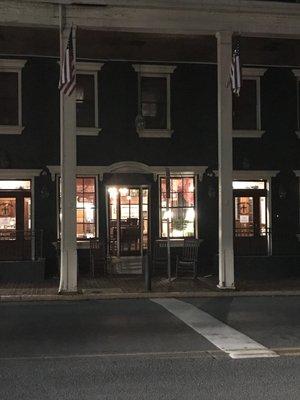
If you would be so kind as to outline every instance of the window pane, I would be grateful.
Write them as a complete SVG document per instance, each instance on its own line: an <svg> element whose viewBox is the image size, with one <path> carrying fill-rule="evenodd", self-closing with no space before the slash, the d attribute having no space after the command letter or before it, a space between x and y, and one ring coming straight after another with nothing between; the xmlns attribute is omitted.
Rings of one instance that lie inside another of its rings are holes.
<svg viewBox="0 0 300 400"><path fill-rule="evenodd" d="M152 77L141 77L141 100L142 114L145 121L145 125L146 129L167 129L167 82L166 78Z"/></svg>
<svg viewBox="0 0 300 400"><path fill-rule="evenodd" d="M244 79L242 83L242 88L239 96L233 96L233 129L252 129L254 130L258 128L257 123L257 95L256 80L250 79Z"/></svg>
<svg viewBox="0 0 300 400"><path fill-rule="evenodd" d="M31 228L31 199L30 197L26 197L25 199L24 197L24 230L28 230L28 232Z"/></svg>
<svg viewBox="0 0 300 400"><path fill-rule="evenodd" d="M96 232L96 183L95 178L83 177L77 177L76 180L76 212L77 218L77 239L87 239L95 236ZM61 210L60 212L60 221L61 219ZM61 209L61 203L60 205L60 211Z"/></svg>
<svg viewBox="0 0 300 400"><path fill-rule="evenodd" d="M253 197L235 197L235 237L248 237L254 235L253 214Z"/></svg>
<svg viewBox="0 0 300 400"><path fill-rule="evenodd" d="M170 237L174 238L195 236L195 196L194 177L170 177L171 199L169 206L170 210L169 214L170 222L169 228L170 230ZM162 237L167 237L167 221L168 215L166 208L167 204L166 199L166 193L161 192L160 202L161 214L161 233ZM160 182L161 186L161 190L165 188L165 178L161 178Z"/></svg>
<svg viewBox="0 0 300 400"><path fill-rule="evenodd" d="M0 183L0 190L30 190L31 186L31 181L29 180L25 181L17 180L1 180Z"/></svg>
<svg viewBox="0 0 300 400"><path fill-rule="evenodd" d="M95 86L94 75L81 74L77 74L76 104L77 126L80 127L95 127Z"/></svg>
<svg viewBox="0 0 300 400"><path fill-rule="evenodd" d="M265 181L233 181L232 184L233 189L265 189L266 184Z"/></svg>
<svg viewBox="0 0 300 400"><path fill-rule="evenodd" d="M18 116L18 74L9 72L0 72L0 125L19 125Z"/></svg>
<svg viewBox="0 0 300 400"><path fill-rule="evenodd" d="M84 192L87 193L94 193L95 191L95 179L93 178L84 178L83 182L84 184Z"/></svg>
<svg viewBox="0 0 300 400"><path fill-rule="evenodd" d="M266 210L267 212L266 203L266 197L264 196L259 198L260 210L260 235L262 236L266 236L267 230L267 219Z"/></svg>
<svg viewBox="0 0 300 400"><path fill-rule="evenodd" d="M96 187L95 182L95 178L84 177L76 179L77 195L77 237L85 239L86 238L90 238L95 236L95 219L96 211L95 213L96 202L95 189Z"/></svg>
<svg viewBox="0 0 300 400"><path fill-rule="evenodd" d="M16 198L0 198L0 230L3 231L10 230L8 231L15 230L16 230ZM1 232L1 239L5 239L5 232Z"/></svg>

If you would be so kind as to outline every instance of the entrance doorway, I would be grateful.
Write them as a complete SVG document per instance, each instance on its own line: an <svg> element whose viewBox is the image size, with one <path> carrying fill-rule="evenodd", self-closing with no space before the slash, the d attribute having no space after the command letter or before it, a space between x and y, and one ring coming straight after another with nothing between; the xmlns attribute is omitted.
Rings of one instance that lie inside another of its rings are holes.
<svg viewBox="0 0 300 400"><path fill-rule="evenodd" d="M108 239L110 255L118 257L142 256L143 250L148 248L149 218L149 191L148 187L131 186L109 186L107 190L108 202Z"/></svg>
<svg viewBox="0 0 300 400"><path fill-rule="evenodd" d="M0 181L0 260L22 260L31 259L31 192L30 181L14 181Z"/></svg>
<svg viewBox="0 0 300 400"><path fill-rule="evenodd" d="M268 255L269 232L268 225L267 202L267 196L266 181L258 181L256 182L234 182L234 188L233 192L234 200L234 246L235 254L240 255Z"/></svg>

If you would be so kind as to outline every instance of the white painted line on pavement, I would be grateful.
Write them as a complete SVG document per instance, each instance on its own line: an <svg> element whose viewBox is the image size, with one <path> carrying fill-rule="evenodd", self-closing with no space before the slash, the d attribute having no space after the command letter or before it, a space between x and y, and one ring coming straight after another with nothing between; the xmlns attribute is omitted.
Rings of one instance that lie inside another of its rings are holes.
<svg viewBox="0 0 300 400"><path fill-rule="evenodd" d="M240 358L276 357L278 357L278 354L231 327L220 321L209 314L190 304L173 298L166 298L164 299L151 299L151 301L162 306L179 319L198 333L203 336L213 344L224 352L228 353L230 357L235 359Z"/></svg>

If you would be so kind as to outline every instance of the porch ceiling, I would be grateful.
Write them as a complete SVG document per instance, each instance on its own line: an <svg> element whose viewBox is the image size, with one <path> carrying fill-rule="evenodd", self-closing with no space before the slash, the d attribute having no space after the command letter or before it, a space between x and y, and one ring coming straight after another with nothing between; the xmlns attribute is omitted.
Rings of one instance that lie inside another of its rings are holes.
<svg viewBox="0 0 300 400"><path fill-rule="evenodd" d="M188 36L181 35L123 32L100 31L85 29L78 29L77 40L77 55L79 59L102 60L125 60L132 61L167 62L216 63L216 39L212 36L192 35ZM1 26L0 31L0 56L13 55L59 57L59 34L57 29L51 28L37 28ZM287 65L295 67L300 66L300 40L248 37L241 37L240 43L243 65Z"/></svg>
<svg viewBox="0 0 300 400"><path fill-rule="evenodd" d="M55 0L49 1L0 0L0 24L11 25L58 27L59 23L57 2L68 4L67 11L67 18L78 26L85 28L120 31L190 34L206 34L213 35L217 31L233 31L252 36L271 36L300 37L300 4L291 4L287 3L237 0L144 0L112 0L100 1L93 0L85 1Z"/></svg>

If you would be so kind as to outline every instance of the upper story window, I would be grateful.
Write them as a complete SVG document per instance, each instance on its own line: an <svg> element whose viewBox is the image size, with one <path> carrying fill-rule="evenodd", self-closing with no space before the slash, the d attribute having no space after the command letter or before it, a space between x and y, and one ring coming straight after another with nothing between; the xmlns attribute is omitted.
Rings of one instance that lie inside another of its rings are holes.
<svg viewBox="0 0 300 400"><path fill-rule="evenodd" d="M173 131L171 129L171 111L170 76L174 71L176 67L174 66L156 65L140 65L136 64L132 66L138 74L138 114L136 123L137 127L137 132L140 137L154 137L167 138L171 137Z"/></svg>
<svg viewBox="0 0 300 400"><path fill-rule="evenodd" d="M260 79L267 69L261 68L243 68L242 73L243 77L242 86L239 97L233 95L233 137L260 137L264 133L261 129L261 108L260 85Z"/></svg>
<svg viewBox="0 0 300 400"><path fill-rule="evenodd" d="M0 134L21 134L23 130L22 123L22 70L27 60L22 60L0 59Z"/></svg>
<svg viewBox="0 0 300 400"><path fill-rule="evenodd" d="M76 77L77 81L76 90L76 112L77 134L80 135L98 135L100 130L99 125L99 116L98 93L98 73L101 69L103 65L102 63L77 62L77 73Z"/></svg>
<svg viewBox="0 0 300 400"><path fill-rule="evenodd" d="M195 186L195 177L190 176L185 177L170 177L170 188L169 211L167 209L166 180L165 176L160 178L160 237L167 237L168 229L168 220L169 222L169 232L171 238L196 237L196 232L195 219L196 211Z"/></svg>
<svg viewBox="0 0 300 400"><path fill-rule="evenodd" d="M296 78L296 82L297 98L297 130L296 132L298 137L300 138L300 69L294 69L293 72Z"/></svg>

